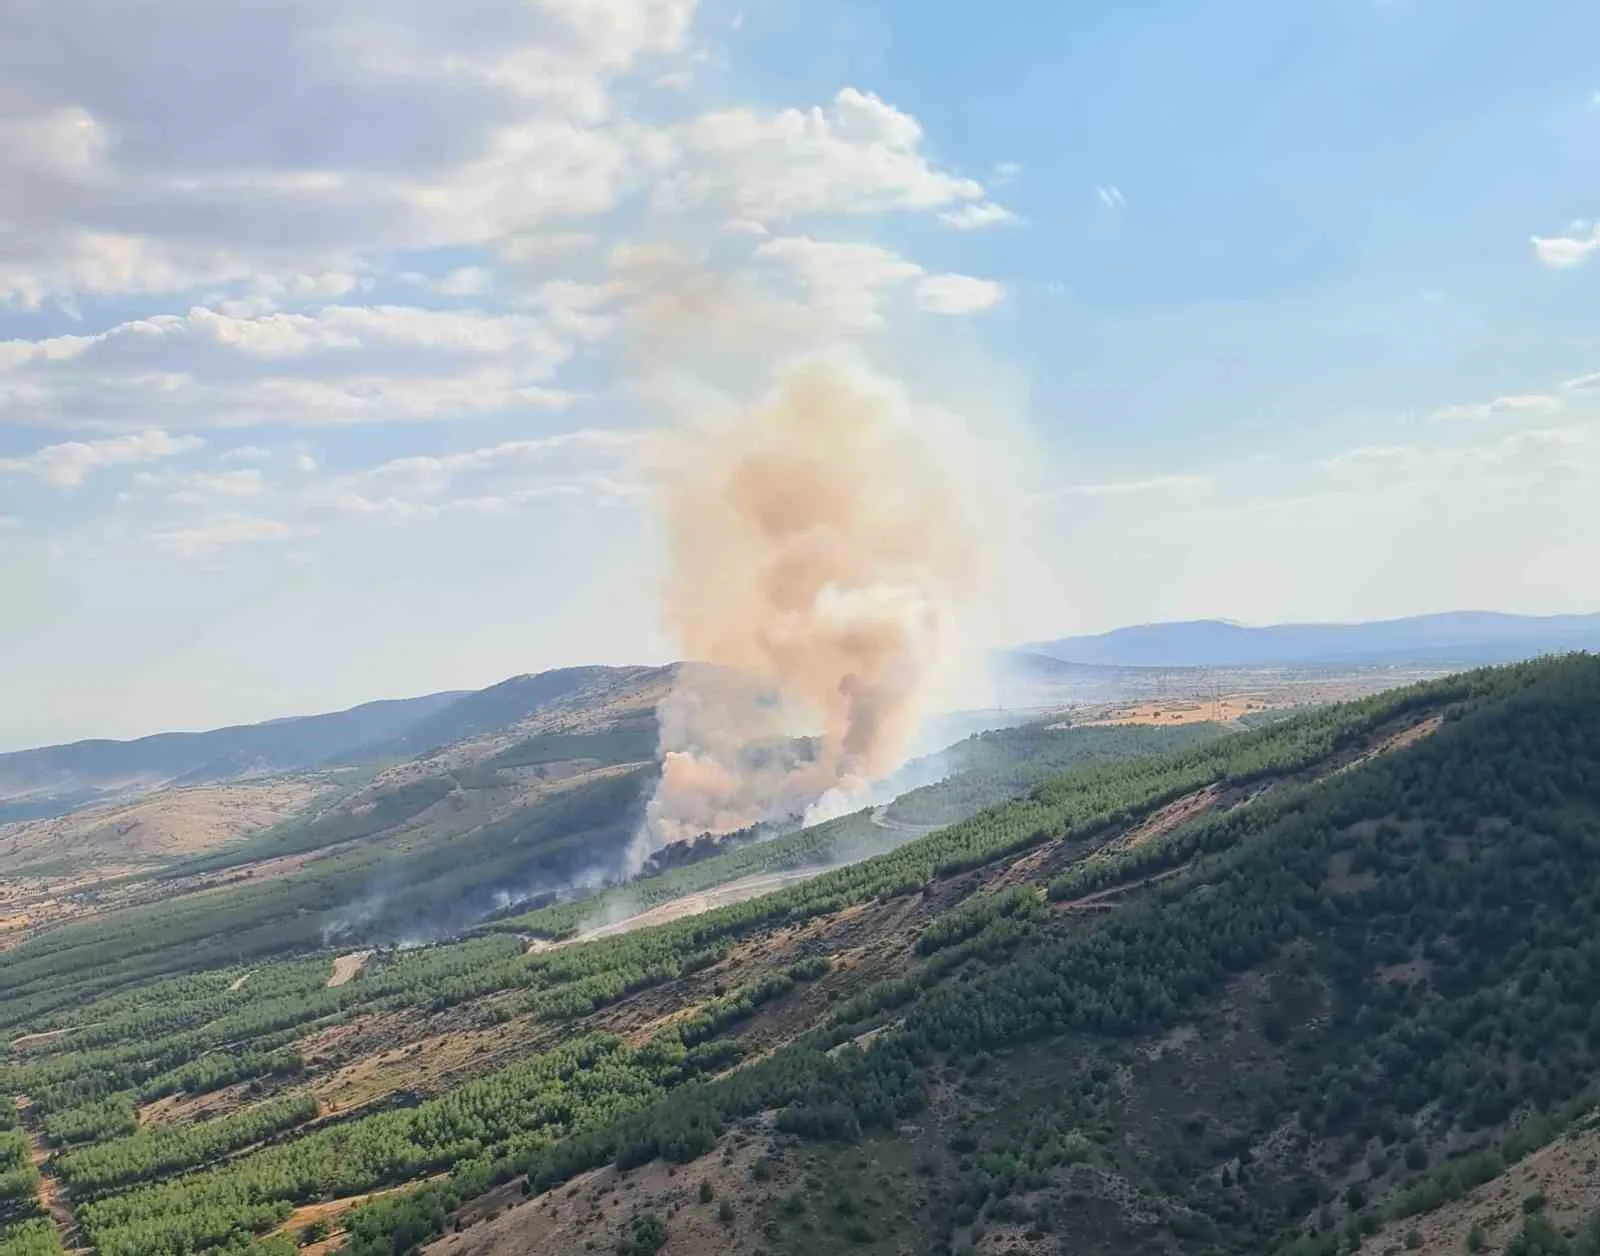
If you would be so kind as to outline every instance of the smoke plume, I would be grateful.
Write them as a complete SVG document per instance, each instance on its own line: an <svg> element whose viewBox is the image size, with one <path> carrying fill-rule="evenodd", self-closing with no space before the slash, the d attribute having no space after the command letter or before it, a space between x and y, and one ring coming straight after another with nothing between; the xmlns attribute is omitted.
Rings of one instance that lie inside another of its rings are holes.
<svg viewBox="0 0 1600 1256"><path fill-rule="evenodd" d="M662 711L662 774L646 820L650 848L707 832L728 832L769 817L845 810L875 780L897 768L957 648L963 601L974 596L979 554L959 473L939 439L937 419L915 411L897 386L849 359L821 355L784 370L756 403L675 427L656 452L656 488L668 542L663 618L684 654L702 664L686 666Z"/></svg>

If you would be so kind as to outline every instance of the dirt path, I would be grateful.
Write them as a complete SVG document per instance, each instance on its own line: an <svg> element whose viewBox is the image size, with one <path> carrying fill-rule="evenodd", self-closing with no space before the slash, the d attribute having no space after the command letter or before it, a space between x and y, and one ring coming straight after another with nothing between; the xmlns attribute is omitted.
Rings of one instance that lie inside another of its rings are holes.
<svg viewBox="0 0 1600 1256"><path fill-rule="evenodd" d="M74 1027L68 1027L22 1036L11 1040L10 1047L13 1051L22 1051L54 1041L72 1032Z"/></svg>
<svg viewBox="0 0 1600 1256"><path fill-rule="evenodd" d="M887 805L874 807L870 814L870 820L873 825L909 838L919 837L945 826L935 824L929 825L912 823L890 819L886 816Z"/></svg>
<svg viewBox="0 0 1600 1256"><path fill-rule="evenodd" d="M401 1185L367 1193L304 1205L293 1210L283 1223L270 1231L268 1235L285 1234L296 1238L310 1225L320 1222L327 1226L328 1232L326 1237L302 1248L305 1252L322 1253L335 1251L342 1243L344 1236L342 1221L345 1214L372 1199L412 1189L417 1183L405 1183ZM437 1176L426 1181L437 1180Z"/></svg>
<svg viewBox="0 0 1600 1256"><path fill-rule="evenodd" d="M1106 910L1116 906L1121 897L1137 889L1164 881L1189 870L1190 863L1133 881L1109 887L1079 898L1054 904L1054 909L1061 911Z"/></svg>
<svg viewBox="0 0 1600 1256"><path fill-rule="evenodd" d="M253 972L246 972L231 983L227 988L227 992L231 993L242 989Z"/></svg>
<svg viewBox="0 0 1600 1256"><path fill-rule="evenodd" d="M63 1248L70 1252L75 1246L72 1237L76 1228L75 1220L60 1184L48 1167L48 1162L51 1152L37 1123L29 1119L30 1102L25 1095L17 1095L15 1103L29 1140L31 1161L39 1172L38 1203L41 1210L51 1218L59 1231Z"/></svg>
<svg viewBox="0 0 1600 1256"><path fill-rule="evenodd" d="M330 988L342 986L355 977L373 952L366 950L337 957L334 961L331 974L326 984Z"/></svg>
<svg viewBox="0 0 1600 1256"><path fill-rule="evenodd" d="M813 877L828 869L817 867L778 873L755 875L660 904L620 920L585 930L570 938L555 942L533 939L528 946L529 953L555 949L599 938L613 936L703 913L724 906L749 900Z"/></svg>

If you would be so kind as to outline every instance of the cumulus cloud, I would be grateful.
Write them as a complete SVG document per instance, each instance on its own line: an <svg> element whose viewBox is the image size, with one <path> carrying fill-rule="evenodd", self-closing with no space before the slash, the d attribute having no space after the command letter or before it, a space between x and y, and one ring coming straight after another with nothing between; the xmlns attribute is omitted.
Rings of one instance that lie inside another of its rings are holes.
<svg viewBox="0 0 1600 1256"><path fill-rule="evenodd" d="M997 306L1004 299L1004 287L997 282L960 274L939 274L927 276L918 283L916 289L916 301L919 308L930 313L946 315L959 315L980 312Z"/></svg>
<svg viewBox="0 0 1600 1256"><path fill-rule="evenodd" d="M668 162L672 167L659 184L655 197L659 208L679 209L713 203L724 205L732 219L762 225L813 214L856 214L939 209L982 198L982 184L938 168L922 150L922 130L916 119L869 93L845 87L828 108L786 109L772 114L736 108L705 114L672 130Z"/></svg>
<svg viewBox="0 0 1600 1256"><path fill-rule="evenodd" d="M449 9L411 8L402 22L360 0L196 6L185 0L156 0L133 8L110 0L55 0L8 27L0 52L0 220L0 299L24 305L83 292L182 292L213 284L335 268L373 250L429 247L490 239L561 216L605 212L630 181L633 141L614 115L610 85L641 63L682 49L694 0L481 0L465 23Z"/></svg>
<svg viewBox="0 0 1600 1256"><path fill-rule="evenodd" d="M948 225L961 230L979 229L1016 221L1015 213L1003 206L990 200L963 205L957 210L940 213L940 219Z"/></svg>
<svg viewBox="0 0 1600 1256"><path fill-rule="evenodd" d="M1531 240L1537 259L1546 266L1555 269L1566 269L1582 264L1600 249L1600 223L1572 223L1571 234L1548 237L1533 236Z"/></svg>
<svg viewBox="0 0 1600 1256"><path fill-rule="evenodd" d="M204 442L195 436L173 436L162 430L148 431L90 441L71 441L46 446L26 456L0 459L0 473L10 472L31 475L48 484L63 488L78 487L93 471L111 467L146 463L176 456L200 448Z"/></svg>
<svg viewBox="0 0 1600 1256"><path fill-rule="evenodd" d="M308 534L341 515L405 521L458 510L497 515L547 497L619 502L638 493L630 439L592 428L386 462L354 472L341 446L336 475L274 428L463 421L545 432L549 414L583 402L618 354L617 330L689 312L702 288L663 293L649 247L664 238L709 245L704 284L748 289L768 329L814 338L881 328L893 313L972 314L995 306L1004 292L993 280L933 272L890 248L849 238L870 215L917 215L965 232L1016 220L978 181L941 163L914 116L866 90L847 86L817 107L710 109L637 89L684 72L704 56L690 41L697 0L474 0L470 23L437 6L381 13L365 0L265 0L245 7L153 0L134 11L114 0L54 0L0 42L0 308L87 310L81 332L0 340L0 410L9 422L81 437L0 461L0 471L74 488L102 467L152 462L200 447L199 431L254 429L203 471L148 473L117 509L169 513L142 533L161 551L188 558Z"/></svg>
<svg viewBox="0 0 1600 1256"><path fill-rule="evenodd" d="M756 256L779 264L804 286L813 308L846 327L868 328L882 324L880 305L884 292L924 275L923 267L889 250L872 244L818 240L807 236L774 238L763 243L756 249Z"/></svg>
<svg viewBox="0 0 1600 1256"><path fill-rule="evenodd" d="M916 307L927 312L948 315L974 313L991 308L1003 298L1003 288L995 282L956 274L929 275L922 266L886 248L868 243L821 240L805 236L784 236L765 241L754 251L757 257L779 264L806 288L810 309L844 329L870 329L884 324L883 305L887 295L911 284Z"/></svg>

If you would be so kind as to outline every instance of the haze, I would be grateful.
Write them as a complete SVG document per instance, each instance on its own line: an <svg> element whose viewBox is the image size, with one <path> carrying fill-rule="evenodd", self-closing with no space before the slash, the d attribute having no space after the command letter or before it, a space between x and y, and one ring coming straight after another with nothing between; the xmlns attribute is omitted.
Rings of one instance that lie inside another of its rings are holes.
<svg viewBox="0 0 1600 1256"><path fill-rule="evenodd" d="M1348 620L1470 607L1548 614L1600 606L1596 173L1599 12L1575 1L1518 7L1326 0L1291 7L1204 1L1148 21L1118 5L1012 6L1006 14L897 0L736 6L680 0L477 4L470 29L426 7L57 3L6 26L0 120L0 746L215 725L493 680L562 663L665 660L685 652L660 610L667 536L644 486L639 439L663 420L658 361L641 359L637 316L659 292L639 259L670 241L717 283L754 296L771 322L724 321L753 362L730 396L757 396L776 361L771 345L851 344L919 404L944 403L985 432L1025 433L1033 478L1015 494L1032 540L992 605L991 639L1015 641L1161 619Z"/></svg>

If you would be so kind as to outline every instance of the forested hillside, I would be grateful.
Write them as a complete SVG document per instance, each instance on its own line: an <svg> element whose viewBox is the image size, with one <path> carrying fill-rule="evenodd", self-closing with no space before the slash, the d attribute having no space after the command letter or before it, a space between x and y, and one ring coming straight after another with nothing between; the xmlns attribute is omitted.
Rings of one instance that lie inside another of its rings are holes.
<svg viewBox="0 0 1600 1256"><path fill-rule="evenodd" d="M1593 1253L1600 1121L1600 659L1576 656L1454 678L1129 760L1090 757L967 819L769 895L616 936L561 943L582 919L527 918L463 942L361 955L353 980L331 985L330 955L285 956L300 903L241 931L159 914L109 916L104 930L6 958L4 1017L14 1037L2 1081L16 1099L0 1253L59 1251L62 1241L116 1254L311 1251L484 1253L823 1252L1319 1253L1429 1249ZM665 874L685 877L767 849L752 846Z"/></svg>

